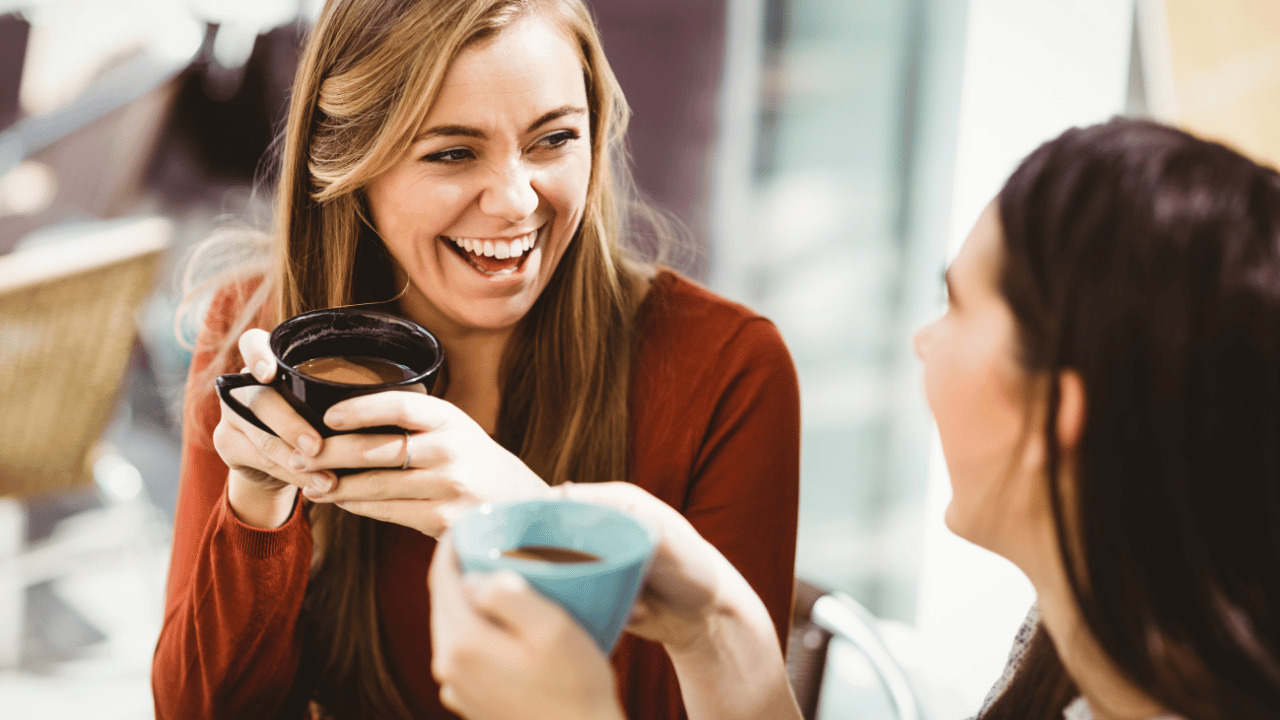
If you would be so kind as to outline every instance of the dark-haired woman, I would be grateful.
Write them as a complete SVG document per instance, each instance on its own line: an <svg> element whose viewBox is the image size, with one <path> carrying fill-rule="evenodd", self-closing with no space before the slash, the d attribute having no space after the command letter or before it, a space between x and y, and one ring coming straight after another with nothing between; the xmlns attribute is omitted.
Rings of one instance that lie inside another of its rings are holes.
<svg viewBox="0 0 1280 720"><path fill-rule="evenodd" d="M981 720L1152 720L1262 720L1280 715L1280 175L1222 146L1152 122L1118 120L1065 133L1028 156L979 220L947 274L948 310L915 339L954 491L945 519L952 531L1013 561L1033 582L1039 599L1004 682L980 712ZM739 575L673 511L633 487L565 487L570 496L628 507L662 527L662 547L630 630L666 645L692 718L799 718L765 611ZM509 574L461 581L453 561L432 567L438 674L446 703L471 718L517 718L535 696L566 718L618 718L601 659L564 615ZM536 666L560 669L539 685ZM515 676L521 682L489 685L493 678Z"/></svg>

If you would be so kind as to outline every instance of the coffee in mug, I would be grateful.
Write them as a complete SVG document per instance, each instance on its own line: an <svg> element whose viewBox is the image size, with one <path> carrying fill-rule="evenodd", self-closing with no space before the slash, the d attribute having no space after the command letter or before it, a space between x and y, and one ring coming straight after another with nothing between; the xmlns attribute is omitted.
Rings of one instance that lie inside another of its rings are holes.
<svg viewBox="0 0 1280 720"><path fill-rule="evenodd" d="M304 361L296 366L298 371L312 377L337 383L356 385L376 385L399 382L415 375L413 370L401 364L379 358L357 357L323 357Z"/></svg>

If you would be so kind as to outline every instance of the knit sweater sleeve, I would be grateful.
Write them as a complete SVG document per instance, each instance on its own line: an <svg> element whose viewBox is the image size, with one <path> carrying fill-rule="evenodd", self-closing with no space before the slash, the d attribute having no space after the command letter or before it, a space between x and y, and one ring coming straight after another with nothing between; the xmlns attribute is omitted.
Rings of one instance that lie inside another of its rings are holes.
<svg viewBox="0 0 1280 720"><path fill-rule="evenodd" d="M228 469L214 450L211 433L221 412L208 372L237 305L233 296L225 291L213 302L197 343L185 396L184 431L180 483L163 625L153 661L152 682L156 718L279 718L293 720L305 717L310 688L301 664L302 650L299 617L309 571L313 540L301 500L286 523L275 529L254 528L240 521L229 506L226 493Z"/></svg>
<svg viewBox="0 0 1280 720"><path fill-rule="evenodd" d="M793 594L799 496L800 431L799 387L793 362L775 326L763 317L749 318L723 347L702 386L712 393L704 401L712 410L706 433L694 462L693 477L683 511L690 523L736 567L763 601L770 614L781 646L786 648Z"/></svg>

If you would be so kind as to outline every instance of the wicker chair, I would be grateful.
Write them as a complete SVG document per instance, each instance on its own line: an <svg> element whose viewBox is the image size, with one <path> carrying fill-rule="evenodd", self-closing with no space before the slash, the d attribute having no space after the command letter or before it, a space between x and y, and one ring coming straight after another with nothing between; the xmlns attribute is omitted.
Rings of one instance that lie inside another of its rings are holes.
<svg viewBox="0 0 1280 720"><path fill-rule="evenodd" d="M855 652L874 674L878 681L883 700L882 704L895 720L923 720L920 706L903 669L891 654L878 633L874 616L859 603L844 593L830 591L803 580L797 580L793 604L792 625L786 658L789 679L805 720L814 720L820 716L823 687L830 682L828 659L834 645L840 645Z"/></svg>
<svg viewBox="0 0 1280 720"><path fill-rule="evenodd" d="M111 417L136 335L134 316L150 291L160 257L168 244L169 226L166 220L151 218L115 226L107 232L43 245L0 257L0 495L30 497L91 483L91 456Z"/></svg>
<svg viewBox="0 0 1280 720"><path fill-rule="evenodd" d="M153 217L105 225L107 229L43 244L0 256L0 668L16 663L21 630L23 588L65 574L108 553L118 552L121 538L92 537L73 542L48 541L33 547L24 547L26 501L95 484L94 460L102 471L99 443L114 413L136 334L135 315L152 288L160 258L169 244L171 222ZM118 455L105 458L119 465Z"/></svg>

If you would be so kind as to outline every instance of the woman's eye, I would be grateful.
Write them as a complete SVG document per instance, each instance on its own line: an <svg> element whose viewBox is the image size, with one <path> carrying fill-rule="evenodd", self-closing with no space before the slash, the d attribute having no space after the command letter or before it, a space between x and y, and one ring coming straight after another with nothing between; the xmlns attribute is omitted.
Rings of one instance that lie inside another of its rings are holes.
<svg viewBox="0 0 1280 720"><path fill-rule="evenodd" d="M427 162L442 163L458 163L470 159L474 157L474 153L468 148L453 148L425 155L422 160Z"/></svg>
<svg viewBox="0 0 1280 720"><path fill-rule="evenodd" d="M561 130L553 133L539 140L537 145L543 148L559 148L571 141L579 138L579 134L575 131L571 130Z"/></svg>

